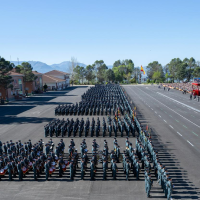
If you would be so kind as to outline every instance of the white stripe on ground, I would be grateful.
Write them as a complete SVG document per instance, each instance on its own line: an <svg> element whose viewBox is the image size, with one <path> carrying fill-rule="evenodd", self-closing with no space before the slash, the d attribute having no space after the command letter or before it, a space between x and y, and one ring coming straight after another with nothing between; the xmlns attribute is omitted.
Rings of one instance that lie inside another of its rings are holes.
<svg viewBox="0 0 200 200"><path fill-rule="evenodd" d="M187 141L190 145L194 146L194 145L187 140Z"/></svg>
<svg viewBox="0 0 200 200"><path fill-rule="evenodd" d="M178 131L177 133L181 136L182 136Z"/></svg>
<svg viewBox="0 0 200 200"><path fill-rule="evenodd" d="M189 106L188 105L183 103L176 100L161 93L157 92L158 94L166 97L182 105L183 106L189 107L188 108L189 110L189 108L194 110L200 113L200 110L197 109L193 107Z"/></svg>
<svg viewBox="0 0 200 200"><path fill-rule="evenodd" d="M159 101L155 98L148 94L142 90L138 88L136 88L140 90L147 95L152 98L156 101L163 105L175 113L183 118L191 123L199 128L200 128L200 126L199 126L193 122L183 116L175 111L169 107L167 106L163 103Z"/></svg>
<svg viewBox="0 0 200 200"><path fill-rule="evenodd" d="M174 129L170 124L169 126L173 129Z"/></svg>

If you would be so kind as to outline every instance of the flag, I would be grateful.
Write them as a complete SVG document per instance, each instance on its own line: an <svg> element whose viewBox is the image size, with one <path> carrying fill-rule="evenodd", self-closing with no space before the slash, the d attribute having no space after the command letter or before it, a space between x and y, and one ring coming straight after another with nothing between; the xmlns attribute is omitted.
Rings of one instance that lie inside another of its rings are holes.
<svg viewBox="0 0 200 200"><path fill-rule="evenodd" d="M143 73L144 76L145 74L145 72L141 64L141 70Z"/></svg>

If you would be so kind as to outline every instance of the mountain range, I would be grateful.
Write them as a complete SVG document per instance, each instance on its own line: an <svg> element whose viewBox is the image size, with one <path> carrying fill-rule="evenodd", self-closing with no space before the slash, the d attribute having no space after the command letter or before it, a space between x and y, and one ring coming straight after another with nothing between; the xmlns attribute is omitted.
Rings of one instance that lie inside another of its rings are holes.
<svg viewBox="0 0 200 200"><path fill-rule="evenodd" d="M11 61L15 66L19 65L23 62L29 62L33 68L33 70L41 73L45 73L52 70L57 70L70 73L70 69L71 63L70 61L65 61L58 64L46 65L48 64L38 61ZM82 63L78 63L79 67L80 66L86 67L87 65ZM108 68L112 68L112 66L110 65L108 65Z"/></svg>
<svg viewBox="0 0 200 200"><path fill-rule="evenodd" d="M52 70L57 70L65 72L68 72L69 74L70 70L71 62L69 61L65 61L61 63L57 64L48 65L45 63L38 61L12 61L12 62L15 66L19 65L23 62L29 62L33 68L33 70L41 73L45 73ZM79 63L80 66L86 67L86 65L82 63Z"/></svg>

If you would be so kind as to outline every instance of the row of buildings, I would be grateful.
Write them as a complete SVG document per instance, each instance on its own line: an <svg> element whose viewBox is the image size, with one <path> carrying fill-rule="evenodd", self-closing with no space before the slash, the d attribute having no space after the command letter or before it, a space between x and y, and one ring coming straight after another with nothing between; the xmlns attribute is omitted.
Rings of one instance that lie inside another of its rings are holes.
<svg viewBox="0 0 200 200"><path fill-rule="evenodd" d="M33 71L34 75L38 78L34 81L30 82L24 82L23 79L24 75L16 72L14 68L9 74L12 78L13 82L12 83L13 87L8 89L7 90L1 87L0 88L0 98L7 99L22 99L25 94L36 92L41 92L43 91L43 87L46 83L47 87L47 90L60 90L64 89L69 86L70 82L70 74L68 73L56 70L53 70L43 74L36 71Z"/></svg>

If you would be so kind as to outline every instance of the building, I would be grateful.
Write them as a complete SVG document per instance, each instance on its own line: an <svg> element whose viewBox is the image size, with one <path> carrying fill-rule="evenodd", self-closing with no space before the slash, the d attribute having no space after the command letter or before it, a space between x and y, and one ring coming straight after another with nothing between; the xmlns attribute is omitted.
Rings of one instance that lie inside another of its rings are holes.
<svg viewBox="0 0 200 200"><path fill-rule="evenodd" d="M36 71L32 71L32 72L36 77L37 75L37 79L33 81L27 82L25 82L25 91L28 91L26 92L31 93L37 91L37 92L39 91L43 91L43 80L42 76L43 74Z"/></svg>
<svg viewBox="0 0 200 200"><path fill-rule="evenodd" d="M65 83L63 87L64 87L64 88L69 86L70 84L70 74L68 73L56 70L51 70L53 71L50 71L46 73L45 74L45 75L56 78L63 80L64 80ZM43 86L45 82L43 80Z"/></svg>
<svg viewBox="0 0 200 200"><path fill-rule="evenodd" d="M35 90L41 90L42 92L43 88L43 81L42 76L43 74L36 71L33 71L33 73L36 77L37 75L37 78L34 82L34 86Z"/></svg>
<svg viewBox="0 0 200 200"><path fill-rule="evenodd" d="M18 99L22 98L22 97L25 93L25 91L23 79L24 75L19 73L17 73L13 71L12 71L8 74L12 77L13 81L11 84L13 85L13 86L12 90L11 88L7 89L7 90L1 87L0 88L0 98L7 99Z"/></svg>
<svg viewBox="0 0 200 200"><path fill-rule="evenodd" d="M66 81L63 79L56 78L51 76L49 76L45 74L44 73L42 77L43 81L43 85L47 84L46 85L49 87L46 89L51 90L61 90L65 88L66 86Z"/></svg>

